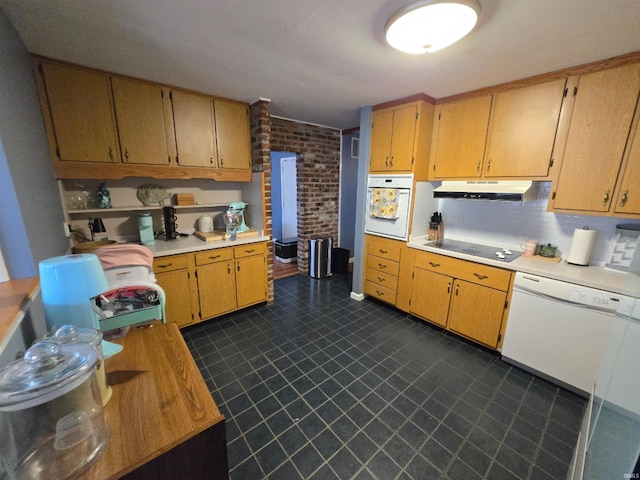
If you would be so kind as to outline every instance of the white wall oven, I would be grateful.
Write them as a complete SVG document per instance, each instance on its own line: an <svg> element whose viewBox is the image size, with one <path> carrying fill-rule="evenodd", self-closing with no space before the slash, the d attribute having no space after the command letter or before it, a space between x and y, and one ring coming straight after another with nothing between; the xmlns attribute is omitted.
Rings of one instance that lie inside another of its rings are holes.
<svg viewBox="0 0 640 480"><path fill-rule="evenodd" d="M413 178L413 174L400 174L396 175L368 175L365 223L365 233L406 241L409 234L409 223Z"/></svg>

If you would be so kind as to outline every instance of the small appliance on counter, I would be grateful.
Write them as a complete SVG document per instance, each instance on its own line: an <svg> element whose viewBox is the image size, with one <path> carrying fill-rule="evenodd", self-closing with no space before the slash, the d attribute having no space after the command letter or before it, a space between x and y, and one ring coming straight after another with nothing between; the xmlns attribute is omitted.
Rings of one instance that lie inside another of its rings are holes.
<svg viewBox="0 0 640 480"><path fill-rule="evenodd" d="M140 239L140 243L143 245L155 245L155 238L153 228L153 220L151 214L147 213L138 213L138 223Z"/></svg>
<svg viewBox="0 0 640 480"><path fill-rule="evenodd" d="M246 203L241 201L233 202L229 203L228 211L235 214L239 216L240 222L237 228L237 233L241 233L249 230L249 227L245 224L244 213L246 207Z"/></svg>
<svg viewBox="0 0 640 480"><path fill-rule="evenodd" d="M176 222L177 219L176 214L176 209L173 207L168 206L163 208L164 230L165 240L174 240L178 237L177 230L178 226Z"/></svg>

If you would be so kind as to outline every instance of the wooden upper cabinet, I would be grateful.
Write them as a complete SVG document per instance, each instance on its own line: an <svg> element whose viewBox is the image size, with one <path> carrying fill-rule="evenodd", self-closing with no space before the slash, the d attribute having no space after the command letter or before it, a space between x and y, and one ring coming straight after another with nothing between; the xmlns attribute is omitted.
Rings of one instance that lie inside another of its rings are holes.
<svg viewBox="0 0 640 480"><path fill-rule="evenodd" d="M614 212L618 214L631 215L640 215L640 118L636 119L634 133L629 139L629 152L623 166L615 200ZM636 112L636 117L640 114Z"/></svg>
<svg viewBox="0 0 640 480"><path fill-rule="evenodd" d="M238 103L215 99L214 104L215 130L216 134L217 146L218 168L227 169L251 169L252 158L251 157L251 140L249 110L247 105Z"/></svg>
<svg viewBox="0 0 640 480"><path fill-rule="evenodd" d="M388 109L376 111L372 114L373 120L370 165L370 172L411 172L413 169L419 112L417 102Z"/></svg>
<svg viewBox="0 0 640 480"><path fill-rule="evenodd" d="M372 117L373 120L370 159L370 172L387 172L389 169L389 161L391 149L391 143L393 124L393 110L385 110L373 112Z"/></svg>
<svg viewBox="0 0 640 480"><path fill-rule="evenodd" d="M50 144L55 157L61 161L92 162L120 162L119 147L109 79L108 75L42 61L37 65L41 78L37 81L41 89L41 103Z"/></svg>
<svg viewBox="0 0 640 480"><path fill-rule="evenodd" d="M501 92L495 95L490 120L484 164L484 177L521 177L532 178L548 176L558 123L565 90L566 79L562 79L528 87Z"/></svg>
<svg viewBox="0 0 640 480"><path fill-rule="evenodd" d="M574 107L559 175L552 192L549 206L550 210L580 211L587 213L606 213L612 211L611 205L615 197L614 190L621 165L640 89L640 63L625 66L583 75L579 78Z"/></svg>
<svg viewBox="0 0 640 480"><path fill-rule="evenodd" d="M213 113L213 101L211 97L180 90L172 90L171 95L173 110L176 144L178 162L179 166L216 167L216 146L215 129Z"/></svg>
<svg viewBox="0 0 640 480"><path fill-rule="evenodd" d="M170 161L168 150L168 135L174 132L167 132L167 120L165 110L165 89L158 85L115 77L111 77L114 102L120 140L122 161L125 163L140 164L168 165Z"/></svg>
<svg viewBox="0 0 640 480"><path fill-rule="evenodd" d="M431 154L431 167L430 178L435 179L468 179L479 178L482 173L482 166L492 98L490 94L461 101L437 105L435 111L434 133Z"/></svg>

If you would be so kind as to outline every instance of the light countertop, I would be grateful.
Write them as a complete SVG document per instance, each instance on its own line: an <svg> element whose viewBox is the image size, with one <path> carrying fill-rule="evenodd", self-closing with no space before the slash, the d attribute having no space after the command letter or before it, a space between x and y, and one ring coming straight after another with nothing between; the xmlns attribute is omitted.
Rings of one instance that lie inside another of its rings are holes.
<svg viewBox="0 0 640 480"><path fill-rule="evenodd" d="M272 240L270 236L257 236L241 238L234 241L230 241L222 240L218 241L206 242L190 234L188 237L179 237L175 240L168 240L156 239L155 244L147 247L153 252L153 257L160 257L170 255L187 253L248 244Z"/></svg>
<svg viewBox="0 0 640 480"><path fill-rule="evenodd" d="M634 296L640 296L640 276L632 273L619 272L606 269L601 266L579 266L567 264L564 259L557 263L521 256L511 262L488 259L429 246L424 236L409 240L407 245L412 248L429 252L507 269L541 276L620 294Z"/></svg>

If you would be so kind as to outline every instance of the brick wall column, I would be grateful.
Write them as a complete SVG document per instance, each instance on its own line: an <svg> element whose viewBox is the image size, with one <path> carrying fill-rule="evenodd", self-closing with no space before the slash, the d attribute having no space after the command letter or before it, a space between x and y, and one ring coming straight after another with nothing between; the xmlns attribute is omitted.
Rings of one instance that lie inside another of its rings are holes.
<svg viewBox="0 0 640 480"><path fill-rule="evenodd" d="M264 234L272 237L272 210L271 187L271 176L270 137L271 133L270 116L269 112L270 102L265 100L259 100L250 106L251 137L252 147L253 172L263 172L265 187L265 199L264 197L266 217L264 228ZM267 251L268 293L267 301L269 305L274 303L273 266L273 261L274 255L272 241L268 246Z"/></svg>

